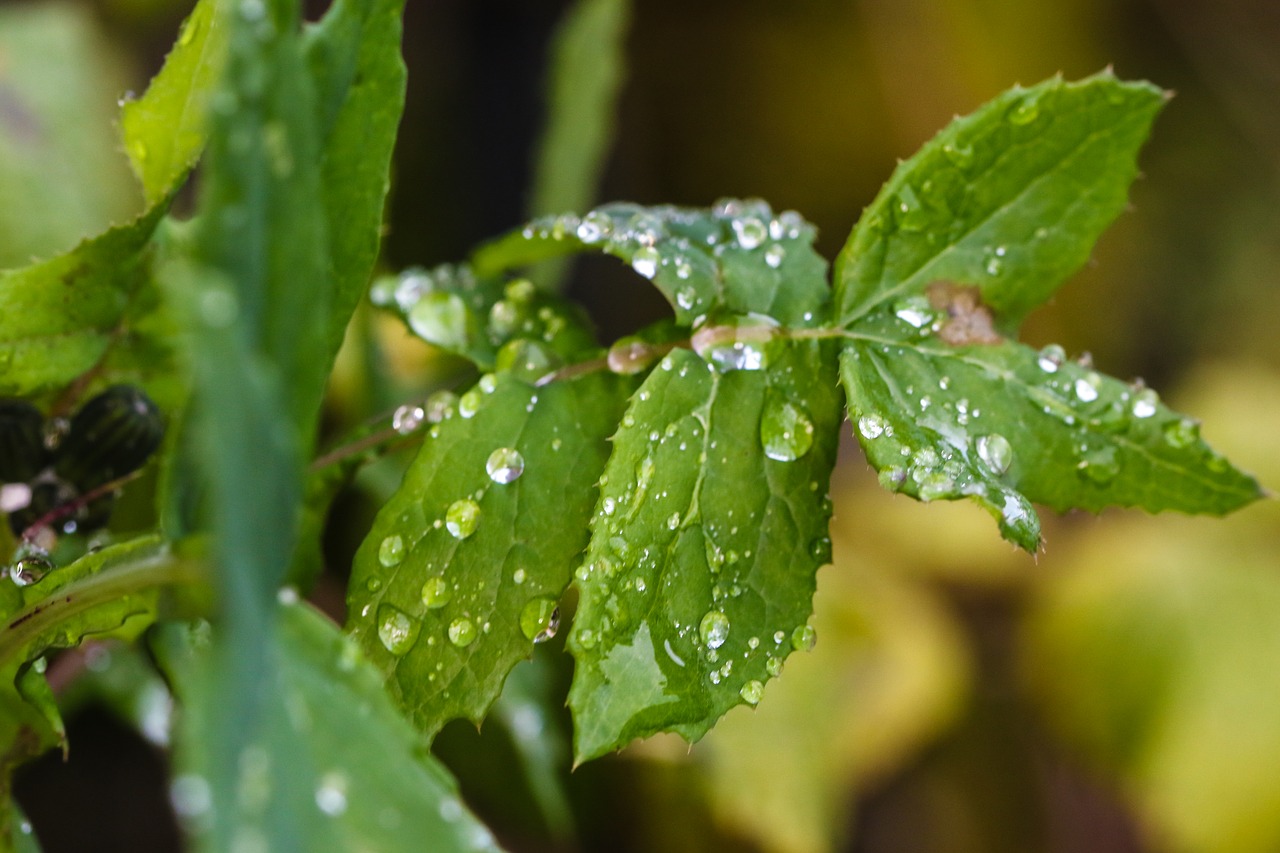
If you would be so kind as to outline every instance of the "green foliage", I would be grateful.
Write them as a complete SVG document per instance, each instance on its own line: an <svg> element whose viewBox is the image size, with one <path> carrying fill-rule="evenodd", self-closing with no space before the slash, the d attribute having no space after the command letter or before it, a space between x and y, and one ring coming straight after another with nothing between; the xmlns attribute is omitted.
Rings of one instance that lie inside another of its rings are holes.
<svg viewBox="0 0 1280 853"><path fill-rule="evenodd" d="M405 82L398 51L402 0L335 0L319 22L304 25L292 0L200 1L148 93L124 107L121 129L147 204L137 217L49 260L0 275L0 392L67 409L95 383L141 383L171 420L161 461L163 530L106 545L25 532L0 595L1 789L16 765L63 741L60 717L39 663L47 652L105 636L134 640L147 629L183 709L173 798L201 849L340 850L364 843L389 849L491 849L492 844L425 747L450 719L484 720L514 667L555 634L570 583L578 594L567 646L577 665L568 697L578 762L663 731L697 741L734 705L756 706L792 651L812 649L816 570L831 560L829 485L844 412L884 486L922 500L971 498L993 514L1005 538L1034 553L1042 537L1032 500L1058 510L1126 506L1222 515L1262 496L1260 486L1201 441L1196 423L1166 408L1151 390L1109 378L1053 347L1036 350L1015 341L1018 324L1087 259L1100 232L1123 209L1142 145L1164 93L1105 74L1011 91L951 126L900 167L849 237L829 285L812 224L757 200L725 200L709 210L610 203L579 216L561 208L588 204L605 154L629 8L617 0L584 0L562 31L534 211L549 215L477 249L468 262L378 278L369 295L420 339L465 359L482 375L460 397L448 390L396 410L390 430L358 427L351 443L311 463L322 403L344 333L374 269ZM399 439L422 444L357 551L348 589L347 636L293 599L318 573L323 512L355 467ZM673 316L601 349L580 309L518 277L530 264L593 252L620 259L668 299ZM1145 704L1173 689L1166 649L1137 644L1152 679L1133 695L1108 693L1107 672L1075 674L1110 697L1076 715L1146 730L1159 709ZM198 160L202 174L193 219L178 223L167 208ZM1038 630L1048 657L1080 634L1056 628L1073 612L1049 610ZM1102 735L1096 751L1125 765L1144 744ZM900 737L910 742L934 722L924 713Z"/></svg>

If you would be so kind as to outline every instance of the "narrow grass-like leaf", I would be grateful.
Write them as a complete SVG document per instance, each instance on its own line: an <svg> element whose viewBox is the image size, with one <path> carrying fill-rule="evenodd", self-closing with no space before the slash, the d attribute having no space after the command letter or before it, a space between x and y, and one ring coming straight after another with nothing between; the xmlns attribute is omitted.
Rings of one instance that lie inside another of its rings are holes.
<svg viewBox="0 0 1280 853"><path fill-rule="evenodd" d="M834 279L836 320L844 327L899 297L923 293L928 285L941 279L977 287L1004 330L1010 330L1087 260L1097 237L1125 207L1129 185L1137 173L1136 156L1166 95L1151 84L1120 82L1108 71L1072 84L1056 78L1028 89L1015 88L995 98L969 116L956 120L899 167L863 215L837 261Z"/></svg>
<svg viewBox="0 0 1280 853"><path fill-rule="evenodd" d="M674 731L694 742L733 706L760 701L766 680L778 674L786 655L813 642L809 618L817 567L829 559L827 484L834 461L840 412L832 345L809 341L773 345L766 369L717 372L709 362L683 349L672 352L647 377L623 420L604 476L588 554L576 576L581 598L568 645L578 663L569 699L575 722L575 754L581 762L658 731Z"/></svg>
<svg viewBox="0 0 1280 853"><path fill-rule="evenodd" d="M232 4L226 0L200 0L182 26L177 40L160 71L153 79L142 97L125 103L121 109L120 124L126 151L143 188L148 203L153 204L166 197L194 165L205 144L212 93L224 67L229 29L225 16Z"/></svg>
<svg viewBox="0 0 1280 853"><path fill-rule="evenodd" d="M435 426L396 494L384 506L356 556L348 595L349 627L375 665L387 675L390 692L429 736L454 717L482 720L511 668L530 654L535 637L550 629L552 616L586 540L587 523L596 498L594 486L608 456L607 436L617 423L630 385L626 380L603 372L535 389L511 375L488 376L458 403L456 411Z"/></svg>
<svg viewBox="0 0 1280 853"><path fill-rule="evenodd" d="M267 742L252 743L239 755L244 809L270 811L262 821L293 831L288 846L313 853L338 853L355 849L391 851L497 851L491 835L461 804L455 783L429 753L419 734L398 714L384 690L379 676L338 628L304 604L282 604L273 615L279 625L278 663L266 688L280 696L290 715L275 721L277 726L306 730L306 748L280 763ZM222 713L216 700L201 695L207 688L211 654L185 628L168 626L157 647L183 702L179 743L180 771L172 787L176 801L187 808L183 815L198 841L209 842L208 828L232 818L198 809L206 768L191 760L203 740L216 736L215 718ZM215 849L284 849L280 835L271 840L250 822L231 827L236 846ZM283 732L266 731L263 737L279 737Z"/></svg>
<svg viewBox="0 0 1280 853"><path fill-rule="evenodd" d="M472 258L478 276L489 276L549 258L592 251L605 253L623 260L655 286L672 305L678 323L689 327L712 312L755 313L766 315L787 326L808 327L822 324L830 297L826 281L826 261L811 248L816 229L791 210L776 215L763 200L725 200L711 210L619 204L604 205L580 218L568 214L534 221L520 230L481 247Z"/></svg>
<svg viewBox="0 0 1280 853"><path fill-rule="evenodd" d="M1197 423L1164 407L1153 390L1121 382L1066 358L1060 347L1050 346L1040 351L1009 341L953 346L941 338L949 327L925 305L907 304L894 313L865 319L845 345L840 363L858 438L885 486L923 500L972 498L996 516L1004 536L1030 551L1039 545L1039 522L1027 499L1061 510L1080 508L1097 511L1107 506L1138 506L1149 510L1225 514L1263 496L1259 485L1202 442Z"/></svg>

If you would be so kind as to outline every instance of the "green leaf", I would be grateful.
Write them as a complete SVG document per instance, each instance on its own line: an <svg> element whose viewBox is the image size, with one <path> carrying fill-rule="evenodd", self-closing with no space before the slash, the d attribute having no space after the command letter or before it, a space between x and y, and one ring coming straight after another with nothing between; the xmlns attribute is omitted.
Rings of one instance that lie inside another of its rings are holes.
<svg viewBox="0 0 1280 853"><path fill-rule="evenodd" d="M968 117L957 119L899 167L865 212L835 263L835 312L839 324L846 327L898 297L923 293L928 285L944 280L977 287L1003 329L1011 330L1088 259L1099 233L1125 208L1128 187L1137 172L1136 155L1167 95L1148 83L1122 83L1108 71L1073 84L1055 78L1028 89L1015 88L995 98Z"/></svg>
<svg viewBox="0 0 1280 853"><path fill-rule="evenodd" d="M385 692L380 677L336 626L303 604L281 604L272 615L280 626L276 665L267 688L280 697L289 714L273 721L281 730L296 727L306 732L293 752L280 754L277 746L254 740L236 757L241 771L238 804L225 811L210 812L200 743L216 735L215 718L222 713L216 697L206 695L212 654L191 632L170 624L157 646L183 701L178 754L180 769L172 788L181 815L203 849L229 849L212 843L211 828L224 822L239 846L273 850L344 851L363 848L390 851L453 851L498 850L490 834L461 804L455 783L431 756L420 736L396 711ZM269 730L260 735L274 740L283 733Z"/></svg>
<svg viewBox="0 0 1280 853"><path fill-rule="evenodd" d="M14 801L8 805L10 833L8 840L9 847L16 853L40 853L41 848L35 836L30 823Z"/></svg>
<svg viewBox="0 0 1280 853"><path fill-rule="evenodd" d="M116 100L128 81L126 64L100 31L92 10L75 4L23 4L0 7L0 54L5 58L0 73L0 95L4 115L0 143L0 209L0 268L18 267L67 251L83 238L135 217L140 205L139 193L112 127Z"/></svg>
<svg viewBox="0 0 1280 853"><path fill-rule="evenodd" d="M879 314L861 321L843 346L841 372L858 438L885 486L922 500L972 498L997 518L1003 536L1031 552L1040 545L1039 521L1027 498L1060 510L1079 508L1097 511L1107 506L1139 506L1146 509L1225 514L1263 496L1257 481L1236 469L1200 439L1197 423L1169 410L1150 389L1123 383L1066 358L1059 346L1038 351L1014 342L954 346L945 339L954 323L966 321L924 302L905 300L894 314Z"/></svg>
<svg viewBox="0 0 1280 853"><path fill-rule="evenodd" d="M147 311L153 302L147 246L164 212L164 205L154 207L131 224L113 228L67 253L23 269L0 273L0 394L23 396L62 386L94 367L117 340L127 336L131 322Z"/></svg>
<svg viewBox="0 0 1280 853"><path fill-rule="evenodd" d="M580 219L572 214L536 220L521 230L479 248L471 260L477 276L484 277L553 257L595 251L618 257L652 283L670 302L680 325L690 326L712 312L759 313L790 327L814 327L824 320L830 293L825 280L827 264L812 248L816 229L791 210L776 215L763 200L724 200L711 210L614 204L601 206Z"/></svg>
<svg viewBox="0 0 1280 853"><path fill-rule="evenodd" d="M608 455L607 437L617 422L630 384L621 377L599 372L535 389L509 375L489 376L461 399L454 414L435 425L395 495L384 505L357 554L348 593L348 627L374 664L387 675L390 692L429 736L454 717L481 721L513 666L530 655L535 636L546 629L586 540L586 529L595 498L594 486Z"/></svg>
<svg viewBox="0 0 1280 853"><path fill-rule="evenodd" d="M121 109L120 124L125 146L134 170L142 184L148 204L154 204L169 195L195 164L205 144L212 94L225 64L229 28L226 16L231 4L225 0L200 0L182 26L177 40L160 71L152 80L142 98L126 102Z"/></svg>
<svg viewBox="0 0 1280 853"><path fill-rule="evenodd" d="M604 476L588 554L576 577L581 599L568 644L578 663L569 699L575 722L575 754L580 762L659 731L674 730L692 742L700 737L733 705L759 702L765 681L777 673L786 655L813 642L808 626L816 567L829 559L827 482L834 463L840 408L831 345L811 341L775 343L765 369L719 372L696 354L675 349L647 377L623 420Z"/></svg>
<svg viewBox="0 0 1280 853"><path fill-rule="evenodd" d="M625 70L625 41L631 13L629 0L578 0L566 14L553 38L547 94L548 115L539 145L529 205L530 217L588 209L596 199L597 191L614 135L616 103L622 87ZM564 271L563 266L545 280L557 285Z"/></svg>

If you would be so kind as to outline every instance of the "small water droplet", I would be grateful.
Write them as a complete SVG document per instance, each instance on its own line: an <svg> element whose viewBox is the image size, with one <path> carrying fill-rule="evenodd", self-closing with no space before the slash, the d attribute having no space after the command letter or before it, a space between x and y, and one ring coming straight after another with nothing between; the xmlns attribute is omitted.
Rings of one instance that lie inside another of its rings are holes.
<svg viewBox="0 0 1280 853"><path fill-rule="evenodd" d="M489 476L496 484L510 484L520 477L525 469L525 462L523 457L516 449L503 447L492 452L486 463L486 469Z"/></svg>
<svg viewBox="0 0 1280 853"><path fill-rule="evenodd" d="M806 624L797 627L792 633L791 640L793 648L798 651L808 651L813 649L816 643L816 630L811 626Z"/></svg>
<svg viewBox="0 0 1280 853"><path fill-rule="evenodd" d="M696 294L693 288L689 287L685 287L679 289L676 293L676 300L678 307L687 311L692 309L696 303Z"/></svg>
<svg viewBox="0 0 1280 853"><path fill-rule="evenodd" d="M767 673L772 677L777 677L781 674L783 666L783 659L771 655L766 658L765 667Z"/></svg>
<svg viewBox="0 0 1280 853"><path fill-rule="evenodd" d="M470 619L463 617L459 617L451 622L447 630L447 634L451 643L459 648L468 646L476 639L477 633L474 623Z"/></svg>
<svg viewBox="0 0 1280 853"><path fill-rule="evenodd" d="M380 563L385 567L391 567L400 563L405 555L404 541L400 535L390 535L383 539L379 547L378 555Z"/></svg>
<svg viewBox="0 0 1280 853"><path fill-rule="evenodd" d="M1020 100L1007 114L1009 122L1020 127L1034 122L1039 116L1039 94L1029 94Z"/></svg>
<svg viewBox="0 0 1280 853"><path fill-rule="evenodd" d="M710 611L704 615L699 624L699 635L709 650L719 649L726 641L730 628L730 622L727 616L719 611Z"/></svg>
<svg viewBox="0 0 1280 853"><path fill-rule="evenodd" d="M457 409L459 415L466 419L472 418L481 408L483 401L483 396L481 390L477 387L469 390L462 395L458 402Z"/></svg>
<svg viewBox="0 0 1280 853"><path fill-rule="evenodd" d="M481 511L479 506L471 499L462 499L454 502L450 505L446 513L445 524L449 532L457 539L465 539L474 533L479 523Z"/></svg>
<svg viewBox="0 0 1280 853"><path fill-rule="evenodd" d="M1081 477L1099 485L1105 485L1111 482L1119 474L1120 464L1115 448L1111 446L1104 446L1099 448L1085 450L1076 468Z"/></svg>
<svg viewBox="0 0 1280 853"><path fill-rule="evenodd" d="M1166 443L1177 449L1182 449L1191 446L1199 439L1199 426L1197 422L1188 418L1182 418L1166 423L1163 428Z"/></svg>
<svg viewBox="0 0 1280 853"><path fill-rule="evenodd" d="M1100 378L1095 374L1090 374L1075 380L1074 387L1075 394L1080 401L1087 403L1097 400L1099 393L1099 388Z"/></svg>
<svg viewBox="0 0 1280 853"><path fill-rule="evenodd" d="M964 146L953 144L945 144L942 149L944 157L954 166L961 169L966 169L972 164L974 157L974 152L972 146Z"/></svg>
<svg viewBox="0 0 1280 853"><path fill-rule="evenodd" d="M558 604L555 599L548 597L539 597L529 601L522 610L519 621L521 630L525 637L535 643L547 642L556 635L560 621Z"/></svg>
<svg viewBox="0 0 1280 853"><path fill-rule="evenodd" d="M754 217L733 218L731 224L739 244L743 249L752 250L758 247L768 236L767 226L760 220Z"/></svg>
<svg viewBox="0 0 1280 853"><path fill-rule="evenodd" d="M1004 474L1010 467L1013 457L1013 450L1011 444L1004 436L995 433L978 437L976 444L977 452L982 461L998 475Z"/></svg>
<svg viewBox="0 0 1280 853"><path fill-rule="evenodd" d="M635 251L630 264L635 272L647 279L652 279L656 276L661 260L661 256L657 249L650 246L645 246Z"/></svg>
<svg viewBox="0 0 1280 853"><path fill-rule="evenodd" d="M803 409L789 401L773 400L765 408L761 416L760 438L766 456L776 461L785 462L793 461L807 455L813 443L814 425Z"/></svg>
<svg viewBox="0 0 1280 853"><path fill-rule="evenodd" d="M427 421L434 424L442 421L452 416L456 410L459 399L457 395L448 390L440 390L431 394L427 399L424 413Z"/></svg>
<svg viewBox="0 0 1280 853"><path fill-rule="evenodd" d="M1131 406L1132 413L1135 418L1144 419L1152 416L1157 412L1158 396L1154 389L1144 388L1134 394Z"/></svg>
<svg viewBox="0 0 1280 853"><path fill-rule="evenodd" d="M899 192L893 208L895 219L900 229L907 232L914 232L923 230L928 224L928 213L913 187L904 184Z"/></svg>
<svg viewBox="0 0 1280 853"><path fill-rule="evenodd" d="M392 654L400 656L408 652L416 642L421 627L418 621L393 605L383 604L378 607L378 636L384 647Z"/></svg>
<svg viewBox="0 0 1280 853"><path fill-rule="evenodd" d="M439 609L445 606L453 597L453 589L443 577L433 577L424 582L421 592L421 598L424 605L429 609Z"/></svg>
<svg viewBox="0 0 1280 853"><path fill-rule="evenodd" d="M405 404L396 409L392 418L392 427L398 434L407 435L416 430L425 420L425 412L423 408L414 404Z"/></svg>
<svg viewBox="0 0 1280 853"><path fill-rule="evenodd" d="M464 349L470 341L475 323L465 302L457 294L442 292L432 292L424 295L408 312L407 320L414 333L424 340L438 346L455 350Z"/></svg>
<svg viewBox="0 0 1280 853"><path fill-rule="evenodd" d="M936 318L928 299L922 296L913 296L898 301L894 306L895 317L916 329L921 329L931 325Z"/></svg>
<svg viewBox="0 0 1280 853"><path fill-rule="evenodd" d="M858 423L858 429L860 434L867 440L873 440L881 436L886 431L886 423L884 419L878 415L874 414L868 414L860 417Z"/></svg>
<svg viewBox="0 0 1280 853"><path fill-rule="evenodd" d="M679 511L671 514L667 521L668 530L676 530L679 526L681 518Z"/></svg>
<svg viewBox="0 0 1280 853"><path fill-rule="evenodd" d="M809 551L812 558L819 563L823 565L829 564L832 559L832 543L829 536L821 536L814 539L810 544Z"/></svg>
<svg viewBox="0 0 1280 853"><path fill-rule="evenodd" d="M345 775L336 771L332 771L323 775L315 792L315 801L318 808L328 816L339 816L347 810L347 781Z"/></svg>
<svg viewBox="0 0 1280 853"><path fill-rule="evenodd" d="M1051 344L1041 349L1037 357L1037 363L1040 369L1046 373L1056 373L1066 360L1066 354L1064 349L1060 346L1056 344Z"/></svg>
<svg viewBox="0 0 1280 853"><path fill-rule="evenodd" d="M741 688L739 692L742 699L747 703L754 706L758 704L763 697L764 690L764 686L759 680L748 680Z"/></svg>
<svg viewBox="0 0 1280 853"><path fill-rule="evenodd" d="M779 269L786 257L786 250L782 245L774 244L769 247L766 251L764 257L766 263L770 268Z"/></svg>
<svg viewBox="0 0 1280 853"><path fill-rule="evenodd" d="M592 211L584 216L576 231L578 239L589 245L597 243L611 234L613 229L612 219L605 213L598 211Z"/></svg>

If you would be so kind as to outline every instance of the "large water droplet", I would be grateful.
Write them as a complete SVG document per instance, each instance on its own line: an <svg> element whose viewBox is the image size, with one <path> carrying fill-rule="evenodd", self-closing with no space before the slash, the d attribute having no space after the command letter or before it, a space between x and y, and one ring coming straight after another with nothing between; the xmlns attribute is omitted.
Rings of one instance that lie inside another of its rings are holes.
<svg viewBox="0 0 1280 853"><path fill-rule="evenodd" d="M13 584L20 587L25 587L37 583L44 578L53 567L49 560L41 556L35 555L29 555L20 558L9 567L8 574Z"/></svg>
<svg viewBox="0 0 1280 853"><path fill-rule="evenodd" d="M750 250L757 248L768 236L768 231L765 223L754 217L733 218L731 224L738 242L743 249Z"/></svg>
<svg viewBox="0 0 1280 853"><path fill-rule="evenodd" d="M1120 463L1115 448L1110 446L1105 446L1095 449L1085 450L1077 467L1078 473L1084 478L1099 485L1106 485L1115 479L1120 469Z"/></svg>
<svg viewBox="0 0 1280 853"><path fill-rule="evenodd" d="M502 447L492 452L486 463L486 469L489 476L495 483L506 484L513 482L523 474L525 467L524 457L514 448Z"/></svg>
<svg viewBox="0 0 1280 853"><path fill-rule="evenodd" d="M764 686L759 680L750 680L743 685L739 692L740 696L744 701L753 706L759 703L763 697L764 690Z"/></svg>
<svg viewBox="0 0 1280 853"><path fill-rule="evenodd" d="M421 627L418 621L393 605L383 604L378 609L378 636L384 647L392 654L399 656L408 652L416 642Z"/></svg>
<svg viewBox="0 0 1280 853"><path fill-rule="evenodd" d="M401 435L406 435L415 431L425 420L425 412L423 408L415 404L406 404L397 408L393 414L392 421L392 428Z"/></svg>
<svg viewBox="0 0 1280 853"><path fill-rule="evenodd" d="M1051 344L1041 349L1037 358L1037 363L1040 369L1047 373L1056 373L1066 360L1066 354L1064 349L1060 346L1056 344Z"/></svg>
<svg viewBox="0 0 1280 853"><path fill-rule="evenodd" d="M451 622L447 630L447 634L451 643L460 648L468 646L476 639L477 633L474 623L470 619L463 617L459 617Z"/></svg>
<svg viewBox="0 0 1280 853"><path fill-rule="evenodd" d="M1088 403L1095 401L1099 395L1099 389L1100 379L1097 375L1092 373L1084 377L1077 379L1074 384L1075 393L1077 397L1081 402Z"/></svg>
<svg viewBox="0 0 1280 853"><path fill-rule="evenodd" d="M425 295L409 310L407 320L414 333L428 342L441 347L457 350L464 349L471 339L471 328L474 324L467 306L460 296L452 293L434 292Z"/></svg>
<svg viewBox="0 0 1280 853"><path fill-rule="evenodd" d="M776 461L786 462L798 459L808 453L813 443L814 425L804 410L789 401L775 400L766 406L762 414L760 428L760 438L766 456Z"/></svg>
<svg viewBox="0 0 1280 853"><path fill-rule="evenodd" d="M738 370L763 370L769 362L768 345L779 336L780 330L776 321L771 318L753 314L741 317L727 318L722 322L701 327L692 337L691 344L696 353L722 373Z"/></svg>
<svg viewBox="0 0 1280 853"><path fill-rule="evenodd" d="M860 434L867 440L873 440L884 434L887 425L884 419L878 415L874 414L868 414L860 417L858 421L858 429Z"/></svg>
<svg viewBox="0 0 1280 853"><path fill-rule="evenodd" d="M1013 456L1013 450L1009 441L1001 435L995 433L979 437L976 443L976 448L979 456L987 466L997 474L1004 474L1010 467Z"/></svg>
<svg viewBox="0 0 1280 853"><path fill-rule="evenodd" d="M714 650L720 648L726 642L730 629L730 621L724 613L719 611L709 611L701 620L699 626L699 634L708 649Z"/></svg>
<svg viewBox="0 0 1280 853"><path fill-rule="evenodd" d="M648 343L636 337L627 337L619 340L610 347L607 356L607 363L610 370L615 373L623 375L632 375L643 371L656 359L659 353Z"/></svg>
<svg viewBox="0 0 1280 853"><path fill-rule="evenodd" d="M592 211L584 216L576 231L578 239L589 245L597 243L611 234L613 229L612 219L606 214L599 211Z"/></svg>
<svg viewBox="0 0 1280 853"><path fill-rule="evenodd" d="M535 643L546 642L555 636L559 626L559 608L555 599L548 597L539 597L529 601L522 610L520 617L520 628L525 637Z"/></svg>
<svg viewBox="0 0 1280 853"><path fill-rule="evenodd" d="M464 539L472 535L478 526L481 512L478 504L469 499L462 499L452 503L447 510L445 521L447 530L456 538Z"/></svg>
<svg viewBox="0 0 1280 853"><path fill-rule="evenodd" d="M1152 416L1157 412L1158 396L1154 389L1144 388L1134 394L1131 406L1132 413L1135 418L1144 419Z"/></svg>
<svg viewBox="0 0 1280 853"><path fill-rule="evenodd" d="M421 597L424 605L430 609L439 609L445 606L453 597L453 589L443 577L433 577L424 582L421 592Z"/></svg>
<svg viewBox="0 0 1280 853"><path fill-rule="evenodd" d="M632 257L631 266L638 274L648 279L652 279L656 276L661 260L661 256L657 249L650 246L645 246L635 251Z"/></svg>
<svg viewBox="0 0 1280 853"><path fill-rule="evenodd" d="M380 544L378 552L379 562L385 567L391 567L400 563L405 555L405 548L403 538L398 535L391 535L384 538Z"/></svg>
<svg viewBox="0 0 1280 853"><path fill-rule="evenodd" d="M935 314L927 298L920 296L912 296L898 301L893 307L896 318L916 329L922 329L931 325L936 318Z"/></svg>
<svg viewBox="0 0 1280 853"><path fill-rule="evenodd" d="M792 633L791 640L793 648L798 651L808 651L813 649L816 643L816 630L811 626L806 624L797 627Z"/></svg>

